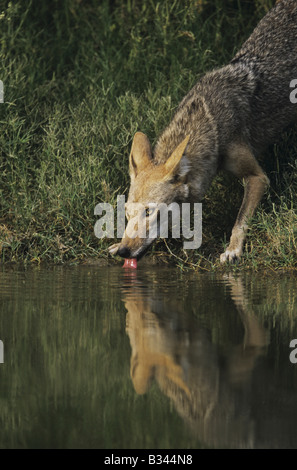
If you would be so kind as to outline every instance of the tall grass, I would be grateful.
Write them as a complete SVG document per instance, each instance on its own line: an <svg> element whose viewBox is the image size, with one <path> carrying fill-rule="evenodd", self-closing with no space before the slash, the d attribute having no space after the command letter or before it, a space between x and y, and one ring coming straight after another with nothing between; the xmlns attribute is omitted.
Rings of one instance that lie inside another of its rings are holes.
<svg viewBox="0 0 297 470"><path fill-rule="evenodd" d="M77 261L91 258L107 258L106 248L110 241L95 239L93 228L95 223L94 208L101 201L115 203L117 194L126 194L129 185L127 163L132 136L138 129L147 133L153 143L169 120L179 101L203 73L227 62L273 3L268 0L245 1L241 0L165 0L161 2L154 0L68 0L60 1L32 0L28 1L0 2L1 47L0 52L0 79L4 82L5 103L0 105L0 245L2 261L53 262ZM272 189L252 222L253 230L249 239L245 264L249 266L294 267L296 263L295 236L296 140L293 132L286 134L280 144L269 149L266 167L272 182ZM210 269L217 265L216 259L230 233L240 201L242 186L229 177L219 175L215 180L206 198L204 206L204 242L200 250L189 254L182 251L180 243L159 241L152 250L164 260L178 259L181 264L187 262Z"/></svg>

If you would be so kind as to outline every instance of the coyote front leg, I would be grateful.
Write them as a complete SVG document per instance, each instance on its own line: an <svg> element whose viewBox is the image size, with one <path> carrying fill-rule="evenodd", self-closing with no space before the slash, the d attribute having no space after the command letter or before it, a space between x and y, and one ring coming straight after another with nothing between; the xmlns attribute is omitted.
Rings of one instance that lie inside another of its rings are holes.
<svg viewBox="0 0 297 470"><path fill-rule="evenodd" d="M236 176L244 179L244 194L243 201L233 228L229 245L226 251L221 255L220 260L223 263L227 261L234 261L239 258L242 254L247 228L247 221L253 214L269 184L269 180L259 165L249 148L242 144L233 144L228 153L224 166L225 169L231 172Z"/></svg>

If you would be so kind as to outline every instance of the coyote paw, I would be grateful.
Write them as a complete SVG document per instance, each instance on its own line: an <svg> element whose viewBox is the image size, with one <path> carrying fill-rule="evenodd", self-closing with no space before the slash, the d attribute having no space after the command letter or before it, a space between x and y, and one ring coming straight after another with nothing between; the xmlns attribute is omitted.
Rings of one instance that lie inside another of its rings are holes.
<svg viewBox="0 0 297 470"><path fill-rule="evenodd" d="M110 254L112 255L116 255L117 252L119 248L120 244L121 243L119 243L111 245L108 249Z"/></svg>
<svg viewBox="0 0 297 470"><path fill-rule="evenodd" d="M227 249L220 257L220 262L222 263L231 262L229 263L234 263L239 260L239 259L241 256L241 250L237 248L238 249Z"/></svg>

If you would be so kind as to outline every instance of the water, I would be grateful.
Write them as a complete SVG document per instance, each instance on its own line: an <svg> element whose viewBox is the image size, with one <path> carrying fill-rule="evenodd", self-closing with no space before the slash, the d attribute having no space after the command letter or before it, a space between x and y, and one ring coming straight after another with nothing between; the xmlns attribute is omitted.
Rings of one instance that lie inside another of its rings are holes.
<svg viewBox="0 0 297 470"><path fill-rule="evenodd" d="M290 341L297 337L297 279L293 277L267 277L251 275L235 278L231 275L218 277L205 274L184 273L172 268L149 268L140 266L137 270L124 270L120 267L78 267L3 271L0 275L0 339L3 343L4 363L0 363L0 448L188 449L225 447L230 448L297 447L296 429L297 417L297 365L290 363Z"/></svg>

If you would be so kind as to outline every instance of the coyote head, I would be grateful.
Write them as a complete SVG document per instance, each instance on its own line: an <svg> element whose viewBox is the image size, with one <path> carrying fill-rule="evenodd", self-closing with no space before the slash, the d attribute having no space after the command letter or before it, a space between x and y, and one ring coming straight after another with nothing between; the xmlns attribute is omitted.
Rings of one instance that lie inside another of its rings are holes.
<svg viewBox="0 0 297 470"><path fill-rule="evenodd" d="M177 146L165 163L157 163L153 161L151 146L147 136L140 132L137 132L134 137L129 160L129 170L131 182L128 199L125 207L128 223L123 238L119 244L112 245L109 249L111 254L117 254L125 258L135 258L140 259L154 239L158 237L160 233L160 223L156 206L163 204L169 205L174 202L178 202L185 201L189 195L189 188L187 182L187 177L190 167L188 159L184 156L184 152L187 146L189 139L189 135ZM149 230L149 225L153 226L153 230Z"/></svg>

